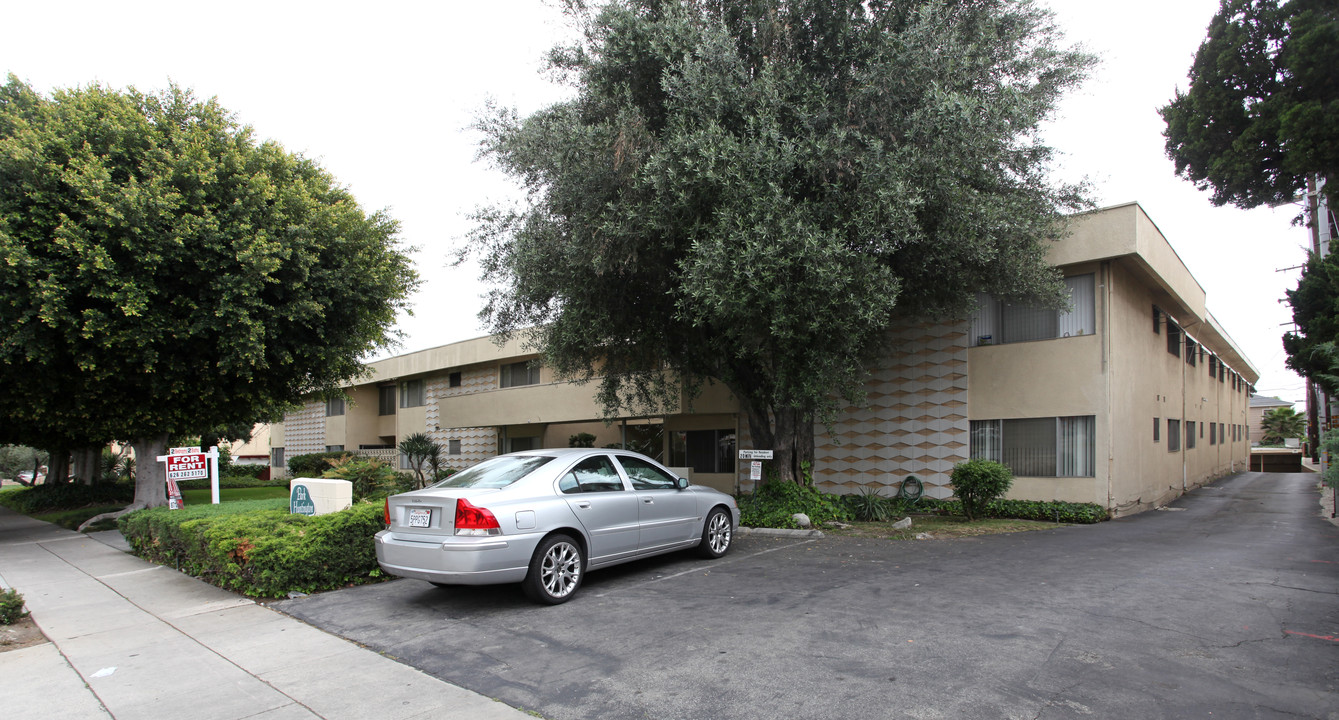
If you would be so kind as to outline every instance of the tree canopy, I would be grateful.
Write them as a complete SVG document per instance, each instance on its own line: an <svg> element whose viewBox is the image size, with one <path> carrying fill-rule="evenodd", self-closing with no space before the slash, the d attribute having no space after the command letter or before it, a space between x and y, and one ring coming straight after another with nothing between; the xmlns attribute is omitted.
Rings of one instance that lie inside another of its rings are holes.
<svg viewBox="0 0 1339 720"><path fill-rule="evenodd" d="M483 154L528 191L526 204L481 210L469 250L480 254L485 278L496 284L483 315L498 334L534 327L533 343L562 378L597 381L606 411L650 412L693 395L705 378L724 383L740 401L756 447L774 447L781 476L791 480L813 453L813 425L845 402L861 402L867 364L882 349L895 319L965 316L979 290L1018 300L1061 304L1062 283L1045 261L1047 241L1063 234L1063 212L1084 206L1081 188L1051 184L1045 175L1051 152L1036 135L1060 95L1082 79L1092 58L1062 44L1049 13L1024 0L613 0L592 13L572 2L583 40L550 52L549 69L575 89L575 96L524 118L497 107L479 117Z"/></svg>
<svg viewBox="0 0 1339 720"><path fill-rule="evenodd" d="M1283 335L1283 346L1288 356L1286 362L1289 368L1319 384L1325 391L1333 395L1339 394L1339 327L1339 256L1332 254L1325 257L1312 256L1304 268L1296 289L1285 293L1291 306L1296 330Z"/></svg>
<svg viewBox="0 0 1339 720"><path fill-rule="evenodd" d="M1339 71L1339 7L1331 0L1223 0L1190 69L1190 88L1160 110L1166 124L1166 148L1179 174L1203 190L1211 190L1214 205L1232 204L1247 208L1293 201L1305 190L1308 176L1327 178L1326 195L1332 208L1339 204Z"/></svg>
<svg viewBox="0 0 1339 720"><path fill-rule="evenodd" d="M384 213L364 213L350 193L314 162L270 142L260 142L215 100L201 101L179 87L151 94L92 85L43 96L12 75L0 91L0 320L0 439L60 450L114 439L131 440L193 434L276 416L307 393L332 391L364 369L360 358L393 341L393 323L418 279L396 237L397 223ZM152 469L158 464L146 457L139 465Z"/></svg>

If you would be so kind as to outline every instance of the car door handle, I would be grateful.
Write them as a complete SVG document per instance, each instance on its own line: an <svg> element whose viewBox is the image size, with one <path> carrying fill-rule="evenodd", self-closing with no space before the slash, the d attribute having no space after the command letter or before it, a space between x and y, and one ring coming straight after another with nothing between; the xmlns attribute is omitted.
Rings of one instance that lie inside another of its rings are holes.
<svg viewBox="0 0 1339 720"><path fill-rule="evenodd" d="M588 501L580 501L576 503L578 507L584 509L588 509L591 507L591 503Z"/></svg>
<svg viewBox="0 0 1339 720"><path fill-rule="evenodd" d="M653 504L654 500L654 498L650 497L643 497L642 499L643 503L648 504Z"/></svg>

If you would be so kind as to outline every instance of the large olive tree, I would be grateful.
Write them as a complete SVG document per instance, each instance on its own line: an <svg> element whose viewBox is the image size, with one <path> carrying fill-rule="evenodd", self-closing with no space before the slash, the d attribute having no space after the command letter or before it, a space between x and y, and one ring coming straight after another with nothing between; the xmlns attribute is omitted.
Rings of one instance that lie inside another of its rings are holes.
<svg viewBox="0 0 1339 720"><path fill-rule="evenodd" d="M503 108L481 116L482 154L526 188L528 203L480 211L470 249L480 254L486 278L497 284L483 315L500 334L530 328L546 362L564 378L597 381L606 411L652 412L693 394L705 380L723 382L740 402L756 448L773 448L782 479L794 479L813 456L813 426L845 402L860 402L868 360L883 349L891 322L965 313L981 289L1012 299L1060 303L1061 282L1045 261L1047 241L1063 232L1063 212L1083 205L1077 188L1049 183L1045 170L1051 154L1036 133L1062 93L1081 80L1091 58L1064 46L1048 12L1025 0L610 0L589 12L581 2L570 2L584 39L550 52L550 69L573 86L575 96L523 119Z"/></svg>

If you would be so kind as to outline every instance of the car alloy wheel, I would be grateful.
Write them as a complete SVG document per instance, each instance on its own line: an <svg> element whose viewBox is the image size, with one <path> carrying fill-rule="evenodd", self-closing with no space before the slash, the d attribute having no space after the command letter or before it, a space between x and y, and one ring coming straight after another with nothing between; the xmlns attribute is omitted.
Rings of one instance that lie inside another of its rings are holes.
<svg viewBox="0 0 1339 720"><path fill-rule="evenodd" d="M522 587L528 596L537 601L552 604L562 603L571 597L580 585L584 571L584 560L580 547L567 535L556 535L545 540L536 551Z"/></svg>
<svg viewBox="0 0 1339 720"><path fill-rule="evenodd" d="M718 507L712 510L704 525L702 541L699 547L700 554L709 558L717 558L723 556L729 550L732 540L732 521L728 511Z"/></svg>

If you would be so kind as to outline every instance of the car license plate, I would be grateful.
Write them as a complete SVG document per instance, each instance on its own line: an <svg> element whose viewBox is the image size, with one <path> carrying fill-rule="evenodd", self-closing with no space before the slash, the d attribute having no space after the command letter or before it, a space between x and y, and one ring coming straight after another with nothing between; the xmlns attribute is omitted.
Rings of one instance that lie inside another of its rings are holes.
<svg viewBox="0 0 1339 720"><path fill-rule="evenodd" d="M410 508L408 511L408 527L426 528L430 527L431 509L417 508Z"/></svg>

